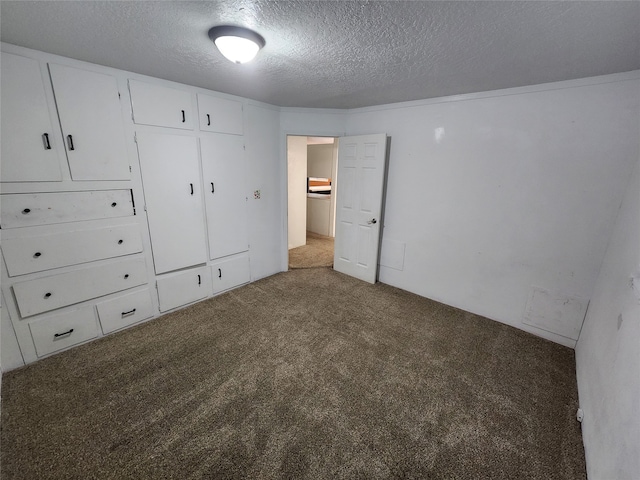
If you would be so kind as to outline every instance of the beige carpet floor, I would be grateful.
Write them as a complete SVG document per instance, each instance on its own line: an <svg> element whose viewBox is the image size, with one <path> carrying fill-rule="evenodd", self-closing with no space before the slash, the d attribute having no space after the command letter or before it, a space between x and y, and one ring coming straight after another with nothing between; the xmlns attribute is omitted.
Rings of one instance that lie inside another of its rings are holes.
<svg viewBox="0 0 640 480"><path fill-rule="evenodd" d="M504 325L381 284L369 285L326 268L295 270L278 274L142 325L43 360L4 375L2 388L1 461L2 479L392 479L583 479L586 474L579 424L575 420L577 397L573 351Z"/></svg>
<svg viewBox="0 0 640 480"><path fill-rule="evenodd" d="M312 232L307 232L307 243L303 246L294 248L289 250L289 269L324 267L332 267L334 258L334 238L317 234Z"/></svg>

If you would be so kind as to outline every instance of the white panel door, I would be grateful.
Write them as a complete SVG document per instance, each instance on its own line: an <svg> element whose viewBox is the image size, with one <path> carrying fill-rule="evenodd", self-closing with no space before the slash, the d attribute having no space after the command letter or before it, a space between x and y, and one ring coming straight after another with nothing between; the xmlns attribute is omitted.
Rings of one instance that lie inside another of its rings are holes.
<svg viewBox="0 0 640 480"><path fill-rule="evenodd" d="M130 178L129 164L124 132L124 127L116 78L110 75L92 72L70 67L53 64L49 64L50 72L70 168L73 180L126 180Z"/></svg>
<svg viewBox="0 0 640 480"><path fill-rule="evenodd" d="M233 135L211 134L201 136L201 149L208 231L210 259L217 258L248 250L248 241L246 181L245 155L243 137Z"/></svg>
<svg viewBox="0 0 640 480"><path fill-rule="evenodd" d="M0 178L2 182L62 181L60 165L62 150L58 135L58 128L54 129L46 96L44 83L39 63L35 60L2 52L1 59L2 67L0 71L1 79L1 167Z"/></svg>
<svg viewBox="0 0 640 480"><path fill-rule="evenodd" d="M207 262L207 257L205 238L204 215L200 189L200 179L197 142L194 137L151 133L137 133L137 139L149 228L150 230L155 272L159 274Z"/></svg>
<svg viewBox="0 0 640 480"><path fill-rule="evenodd" d="M242 103L237 101L219 98L207 95L198 94L199 125L201 130L205 131L234 134L239 135L243 135L243 114Z"/></svg>
<svg viewBox="0 0 640 480"><path fill-rule="evenodd" d="M338 167L336 209L336 228L334 258L334 269L346 274L371 283L376 282L381 226L381 218L386 158L386 134L375 134L340 138L338 149Z"/></svg>

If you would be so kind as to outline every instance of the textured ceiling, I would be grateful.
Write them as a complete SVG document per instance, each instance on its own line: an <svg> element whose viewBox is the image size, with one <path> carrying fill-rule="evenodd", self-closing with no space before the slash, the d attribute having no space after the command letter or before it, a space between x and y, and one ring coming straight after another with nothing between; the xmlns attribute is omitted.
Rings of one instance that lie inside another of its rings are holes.
<svg viewBox="0 0 640 480"><path fill-rule="evenodd" d="M126 1L4 1L0 2L1 38L4 42L284 106L349 108L521 86L640 69L640 2L606 1L602 2L476 1L427 2L373 1L263 1L236 0L212 2ZM253 63L236 66L220 56L206 34L211 25L232 24L248 26L263 35L267 43Z"/></svg>

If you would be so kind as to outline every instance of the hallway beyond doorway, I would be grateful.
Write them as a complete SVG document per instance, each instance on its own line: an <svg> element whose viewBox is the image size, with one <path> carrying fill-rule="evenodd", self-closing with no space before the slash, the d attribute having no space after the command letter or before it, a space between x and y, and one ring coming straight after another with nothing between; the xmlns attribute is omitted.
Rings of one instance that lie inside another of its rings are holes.
<svg viewBox="0 0 640 480"><path fill-rule="evenodd" d="M334 238L307 231L306 234L306 245L294 248L289 250L289 269L311 268L320 267L332 267L334 255Z"/></svg>

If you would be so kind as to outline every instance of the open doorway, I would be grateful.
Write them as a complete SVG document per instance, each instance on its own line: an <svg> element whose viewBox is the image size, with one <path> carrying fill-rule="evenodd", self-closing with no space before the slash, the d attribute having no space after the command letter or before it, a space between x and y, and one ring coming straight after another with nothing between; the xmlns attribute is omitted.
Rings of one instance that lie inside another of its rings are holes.
<svg viewBox="0 0 640 480"><path fill-rule="evenodd" d="M338 143L336 137L321 137L288 135L287 142L288 182L288 235L289 269L302 268L329 267L333 266L335 227L336 191L338 157L337 153Z"/></svg>

